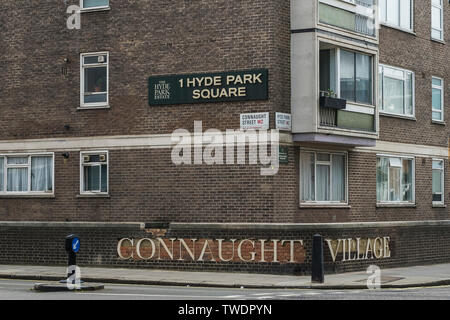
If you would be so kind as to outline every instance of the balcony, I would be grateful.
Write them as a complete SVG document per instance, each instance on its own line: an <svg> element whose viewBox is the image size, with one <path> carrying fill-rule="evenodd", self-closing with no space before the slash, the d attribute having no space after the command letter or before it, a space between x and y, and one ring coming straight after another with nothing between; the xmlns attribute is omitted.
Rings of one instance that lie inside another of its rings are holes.
<svg viewBox="0 0 450 320"><path fill-rule="evenodd" d="M374 37L376 36L375 27L375 19L373 5L374 0L355 0L353 5L354 9L350 11L340 7L334 6L324 3L319 3L319 21L322 23L337 27L366 36Z"/></svg>

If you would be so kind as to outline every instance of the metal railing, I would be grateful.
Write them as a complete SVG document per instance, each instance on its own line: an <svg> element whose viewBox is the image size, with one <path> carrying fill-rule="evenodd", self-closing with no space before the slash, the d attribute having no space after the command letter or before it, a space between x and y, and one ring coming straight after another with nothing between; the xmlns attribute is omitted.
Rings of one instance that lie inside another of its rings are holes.
<svg viewBox="0 0 450 320"><path fill-rule="evenodd" d="M332 108L327 108L321 107L319 108L320 124L321 126L336 127L337 125L337 110Z"/></svg>
<svg viewBox="0 0 450 320"><path fill-rule="evenodd" d="M359 5L367 7L372 7L374 4L374 0L357 0L354 2L358 5Z"/></svg>
<svg viewBox="0 0 450 320"><path fill-rule="evenodd" d="M375 34L375 30L374 26L375 22L374 19L372 19L366 16L362 15L356 14L355 19L355 30L356 32L365 34L370 36L374 36Z"/></svg>

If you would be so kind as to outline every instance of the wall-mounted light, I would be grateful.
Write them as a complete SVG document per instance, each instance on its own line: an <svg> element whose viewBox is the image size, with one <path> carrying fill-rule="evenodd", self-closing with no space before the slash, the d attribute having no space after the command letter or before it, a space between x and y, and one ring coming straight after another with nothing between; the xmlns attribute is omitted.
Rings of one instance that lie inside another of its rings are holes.
<svg viewBox="0 0 450 320"><path fill-rule="evenodd" d="M64 153L61 155L65 158L63 159L68 159L70 156L68 152Z"/></svg>

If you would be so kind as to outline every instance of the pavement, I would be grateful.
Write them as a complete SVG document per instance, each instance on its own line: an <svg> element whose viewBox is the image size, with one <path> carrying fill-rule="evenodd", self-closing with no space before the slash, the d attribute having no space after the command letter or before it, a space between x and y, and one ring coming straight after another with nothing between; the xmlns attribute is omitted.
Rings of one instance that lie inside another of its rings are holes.
<svg viewBox="0 0 450 320"><path fill-rule="evenodd" d="M166 270L119 268L100 268L79 266L81 270L81 277L84 282L107 283L183 286L201 287L244 288L297 289L367 289L367 281L370 275L365 272L358 272L335 274L325 274L325 280L323 284L311 282L311 276L277 275L234 273L204 272L170 271ZM424 287L446 285L450 285L450 264L436 264L438 265L415 266L409 267L385 269L381 269L381 288L395 288ZM38 266L0 265L0 279L19 279L43 281L58 281L65 278L66 272L66 267L58 266Z"/></svg>

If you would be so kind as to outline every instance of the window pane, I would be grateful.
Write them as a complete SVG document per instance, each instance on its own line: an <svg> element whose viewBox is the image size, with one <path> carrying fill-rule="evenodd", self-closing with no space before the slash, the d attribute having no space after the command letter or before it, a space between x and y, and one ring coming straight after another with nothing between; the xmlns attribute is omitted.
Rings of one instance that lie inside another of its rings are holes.
<svg viewBox="0 0 450 320"><path fill-rule="evenodd" d="M53 168L52 157L31 157L31 191L49 191L53 190L52 184L53 184L52 178L53 174Z"/></svg>
<svg viewBox="0 0 450 320"><path fill-rule="evenodd" d="M83 7L86 8L98 7L105 6L109 6L109 0L83 0Z"/></svg>
<svg viewBox="0 0 450 320"><path fill-rule="evenodd" d="M387 158L377 158L377 201L388 201L389 199L388 179L389 159Z"/></svg>
<svg viewBox="0 0 450 320"><path fill-rule="evenodd" d="M7 157L7 163L10 164L28 164L28 157Z"/></svg>
<svg viewBox="0 0 450 320"><path fill-rule="evenodd" d="M341 98L346 100L355 101L355 74L354 61L355 57L354 53L343 50L340 50L340 88Z"/></svg>
<svg viewBox="0 0 450 320"><path fill-rule="evenodd" d="M331 155L329 154L322 153L318 153L317 156L317 161L325 161L329 162L331 158Z"/></svg>
<svg viewBox="0 0 450 320"><path fill-rule="evenodd" d="M400 176L401 168L395 167L389 167L389 200L392 201L399 201L401 200L400 189Z"/></svg>
<svg viewBox="0 0 450 320"><path fill-rule="evenodd" d="M442 193L442 171L440 170L433 170L432 173L432 192L435 193Z"/></svg>
<svg viewBox="0 0 450 320"><path fill-rule="evenodd" d="M442 113L440 112L432 112L432 118L433 120L442 121Z"/></svg>
<svg viewBox="0 0 450 320"><path fill-rule="evenodd" d="M107 55L97 55L93 56L88 56L84 57L84 64L91 64L106 63L107 61Z"/></svg>
<svg viewBox="0 0 450 320"><path fill-rule="evenodd" d="M396 167L400 168L402 167L402 163L400 158L389 158L389 163L390 167Z"/></svg>
<svg viewBox="0 0 450 320"><path fill-rule="evenodd" d="M372 68L371 57L367 55L356 54L356 101L366 103L372 103L371 99L372 91Z"/></svg>
<svg viewBox="0 0 450 320"><path fill-rule="evenodd" d="M2 157L0 157L0 192L3 192L4 190L4 158Z"/></svg>
<svg viewBox="0 0 450 320"><path fill-rule="evenodd" d="M85 94L84 101L86 103L94 103L107 102L107 95L106 93L104 94L86 95Z"/></svg>
<svg viewBox="0 0 450 320"><path fill-rule="evenodd" d="M442 80L438 78L434 78L433 76L432 80L432 84L438 86L442 86Z"/></svg>
<svg viewBox="0 0 450 320"><path fill-rule="evenodd" d="M107 82L107 76L106 78L107 71L107 67L92 67L84 69L85 75L85 88L84 88L86 93L101 92L106 92Z"/></svg>
<svg viewBox="0 0 450 320"><path fill-rule="evenodd" d="M320 91L327 91L330 89L336 93L336 55L335 50L320 50Z"/></svg>
<svg viewBox="0 0 450 320"><path fill-rule="evenodd" d="M399 26L399 0L387 0L387 22L394 25Z"/></svg>
<svg viewBox="0 0 450 320"><path fill-rule="evenodd" d="M107 165L101 165L101 192L107 192L107 182L108 180Z"/></svg>
<svg viewBox="0 0 450 320"><path fill-rule="evenodd" d="M413 77L412 73L406 73L405 92L405 114L408 115L413 115Z"/></svg>
<svg viewBox="0 0 450 320"><path fill-rule="evenodd" d="M317 201L330 201L330 166L326 165L318 165L316 166L317 174Z"/></svg>
<svg viewBox="0 0 450 320"><path fill-rule="evenodd" d="M432 28L435 29L440 30L442 29L441 20L441 10L440 8L432 7Z"/></svg>
<svg viewBox="0 0 450 320"><path fill-rule="evenodd" d="M434 29L432 29L432 38L437 39L443 40L442 39L442 32Z"/></svg>
<svg viewBox="0 0 450 320"><path fill-rule="evenodd" d="M394 78L384 77L384 89L383 87L384 98L383 105L384 103L384 110L392 113L403 114L403 89L404 83L402 80L392 79Z"/></svg>
<svg viewBox="0 0 450 320"><path fill-rule="evenodd" d="M432 197L432 201L435 202L443 202L443 195L441 194L433 194Z"/></svg>
<svg viewBox="0 0 450 320"><path fill-rule="evenodd" d="M85 166L84 169L84 191L100 191L100 166Z"/></svg>
<svg viewBox="0 0 450 320"><path fill-rule="evenodd" d="M442 110L442 91L439 89L432 88L432 104L433 110Z"/></svg>
<svg viewBox="0 0 450 320"><path fill-rule="evenodd" d="M345 162L345 156L341 155L333 155L332 160L332 201L338 201L345 202L345 186L346 174L345 167L346 169Z"/></svg>
<svg viewBox="0 0 450 320"><path fill-rule="evenodd" d="M385 66L384 67L384 74L389 77L394 78L398 78L399 80L403 80L404 78L404 72L401 70L396 69Z"/></svg>
<svg viewBox="0 0 450 320"><path fill-rule="evenodd" d="M432 169L443 169L443 162L441 161L433 161L432 164Z"/></svg>
<svg viewBox="0 0 450 320"><path fill-rule="evenodd" d="M387 0L379 0L379 6L380 22L386 22L386 1L389 1Z"/></svg>
<svg viewBox="0 0 450 320"><path fill-rule="evenodd" d="M381 66L379 66L378 87L378 105L379 105L381 110L384 110L383 103L383 67Z"/></svg>
<svg viewBox="0 0 450 320"><path fill-rule="evenodd" d="M314 153L301 153L300 159L301 181L301 197L302 201L315 201L315 176L314 174L315 170L314 165L315 167L315 157Z"/></svg>
<svg viewBox="0 0 450 320"><path fill-rule="evenodd" d="M403 162L403 167L402 188L402 201L412 201L413 184L412 177L412 160L407 160L405 159L401 162Z"/></svg>
<svg viewBox="0 0 450 320"><path fill-rule="evenodd" d="M411 0L400 0L400 26L403 28L407 29L411 29Z"/></svg>
<svg viewBox="0 0 450 320"><path fill-rule="evenodd" d="M7 173L7 191L18 192L24 192L28 191L28 169L26 168L8 168Z"/></svg>

